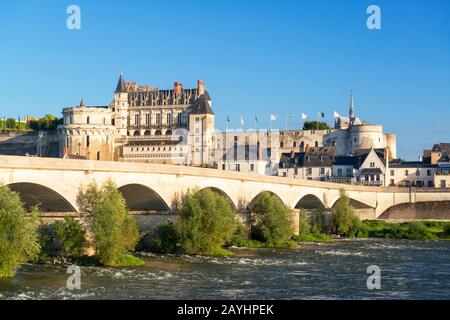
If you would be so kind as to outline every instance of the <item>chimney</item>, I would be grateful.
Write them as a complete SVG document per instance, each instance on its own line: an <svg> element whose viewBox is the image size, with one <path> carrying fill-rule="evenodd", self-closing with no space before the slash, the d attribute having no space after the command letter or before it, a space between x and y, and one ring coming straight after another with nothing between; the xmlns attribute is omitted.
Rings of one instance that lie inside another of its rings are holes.
<svg viewBox="0 0 450 320"><path fill-rule="evenodd" d="M205 90L205 88L204 81L202 80L198 80L198 94L199 96L203 94L204 94Z"/></svg>
<svg viewBox="0 0 450 320"><path fill-rule="evenodd" d="M174 91L176 96L181 95L183 90L183 84L179 82L174 82Z"/></svg>

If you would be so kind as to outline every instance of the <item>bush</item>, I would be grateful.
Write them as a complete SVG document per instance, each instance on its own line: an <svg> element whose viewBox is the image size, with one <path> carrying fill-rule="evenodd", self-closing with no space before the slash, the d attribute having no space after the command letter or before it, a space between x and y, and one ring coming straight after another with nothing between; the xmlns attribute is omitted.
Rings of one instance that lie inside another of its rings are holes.
<svg viewBox="0 0 450 320"><path fill-rule="evenodd" d="M179 237L176 230L175 226L173 222L169 222L161 224L155 228L154 245L155 251L159 253L166 254L175 253L179 251Z"/></svg>
<svg viewBox="0 0 450 320"><path fill-rule="evenodd" d="M326 220L326 216L323 208L317 208L315 209L314 209L310 218L310 232L314 234L324 233L328 233L328 228Z"/></svg>
<svg viewBox="0 0 450 320"><path fill-rule="evenodd" d="M64 255L70 257L78 257L83 255L88 245L88 242L86 238L86 233L81 223L76 220L72 217L65 217L63 222L59 221L55 223L56 234L58 235L58 239L64 251Z"/></svg>
<svg viewBox="0 0 450 320"><path fill-rule="evenodd" d="M106 266L118 266L117 260L129 251L133 251L139 239L139 232L136 222L129 215L123 198L113 182L108 181L100 188L94 183L88 186L87 191L80 191L77 199L80 206L89 216L94 239L94 243L96 250L96 254L100 263Z"/></svg>
<svg viewBox="0 0 450 320"><path fill-rule="evenodd" d="M251 209L254 216L254 227L252 231L252 236L257 240L275 245L279 243L280 244L290 239L292 235L292 221L291 210L285 206L283 202L275 195L268 192L263 192L255 199Z"/></svg>
<svg viewBox="0 0 450 320"><path fill-rule="evenodd" d="M351 205L350 200L344 191L341 191L341 197L337 202L333 211L333 223L335 231L337 234L345 236L355 236L360 226L360 222L359 218L356 214L355 208Z"/></svg>
<svg viewBox="0 0 450 320"><path fill-rule="evenodd" d="M0 278L5 277L10 277L14 276L16 269L22 264L36 257L40 250L37 232L38 224L37 211L35 208L30 216L28 215L18 194L12 191L4 185L0 185Z"/></svg>
<svg viewBox="0 0 450 320"><path fill-rule="evenodd" d="M444 235L445 234L450 236L450 223L446 222L443 228Z"/></svg>
<svg viewBox="0 0 450 320"><path fill-rule="evenodd" d="M299 218L299 234L305 234L309 233L310 229L309 219L305 209L301 208L303 209L300 209Z"/></svg>
<svg viewBox="0 0 450 320"><path fill-rule="evenodd" d="M239 247L248 247L248 241L252 241L248 239L248 232L246 227L241 223L237 223L236 226L235 230L230 241L229 245Z"/></svg>
<svg viewBox="0 0 450 320"><path fill-rule="evenodd" d="M184 197L181 204L180 217L175 225L179 238L181 248L184 253L191 254L217 254L222 255L227 253L222 248L225 244L230 242L234 231L236 227L236 212L227 198L209 189L203 189L203 190L191 192Z"/></svg>

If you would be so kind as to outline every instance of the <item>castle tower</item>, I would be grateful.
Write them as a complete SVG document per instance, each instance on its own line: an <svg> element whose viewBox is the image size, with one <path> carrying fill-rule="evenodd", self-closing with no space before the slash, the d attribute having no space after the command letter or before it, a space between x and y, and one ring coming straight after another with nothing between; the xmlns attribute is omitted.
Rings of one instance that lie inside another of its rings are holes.
<svg viewBox="0 0 450 320"><path fill-rule="evenodd" d="M214 150L213 145L213 138L215 122L215 115L211 108L209 94L207 97L204 91L199 97L193 110L189 115L189 132L188 145L190 145L191 153L191 164L195 166L200 166L211 165L212 154Z"/></svg>
<svg viewBox="0 0 450 320"><path fill-rule="evenodd" d="M129 106L128 99L128 94L123 74L121 74L117 85L112 106L113 111L114 115L114 124L117 130L117 134L122 137L125 137L127 134L127 123Z"/></svg>

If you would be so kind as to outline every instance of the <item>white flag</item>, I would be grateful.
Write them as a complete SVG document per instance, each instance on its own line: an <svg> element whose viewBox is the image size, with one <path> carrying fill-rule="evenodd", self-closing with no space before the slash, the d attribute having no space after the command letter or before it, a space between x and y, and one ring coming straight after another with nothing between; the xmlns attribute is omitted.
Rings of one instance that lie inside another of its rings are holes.
<svg viewBox="0 0 450 320"><path fill-rule="evenodd" d="M278 116L277 115L271 114L271 121L276 120L278 120Z"/></svg>
<svg viewBox="0 0 450 320"><path fill-rule="evenodd" d="M241 116L241 117L240 121L242 128L245 124L243 117Z"/></svg>
<svg viewBox="0 0 450 320"><path fill-rule="evenodd" d="M309 118L306 114L302 112L302 120L307 120Z"/></svg>

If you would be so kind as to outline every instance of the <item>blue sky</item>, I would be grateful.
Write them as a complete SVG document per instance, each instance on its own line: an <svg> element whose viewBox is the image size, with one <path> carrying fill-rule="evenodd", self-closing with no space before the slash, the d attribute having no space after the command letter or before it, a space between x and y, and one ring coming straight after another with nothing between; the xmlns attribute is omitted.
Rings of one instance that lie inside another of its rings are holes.
<svg viewBox="0 0 450 320"><path fill-rule="evenodd" d="M350 90L354 91L357 116L371 123L383 124L386 131L398 134L398 156L414 160L435 142L450 142L450 0L382 1L343 0L277 1L251 0L91 1L87 0L55 1L0 1L0 93L0 116L12 117L50 113L59 115L63 107L77 105L83 96L89 105L105 105L111 102L119 74L123 71L127 80L164 88L172 87L174 81L180 81L187 87L195 87L197 79L203 79L213 99L217 127L224 130L227 114L232 119L230 127L239 127L241 114L250 126L257 113L260 127L269 127L269 114L274 113L281 117L273 126L284 129L286 112L295 116L289 123L290 129L300 127L300 113L304 112L314 118L319 111L325 112L327 121L331 123L334 110L347 114ZM366 26L366 9L371 3L380 6L382 15L382 30L369 30ZM81 7L81 30L67 30L66 25L66 9L71 3Z"/></svg>

